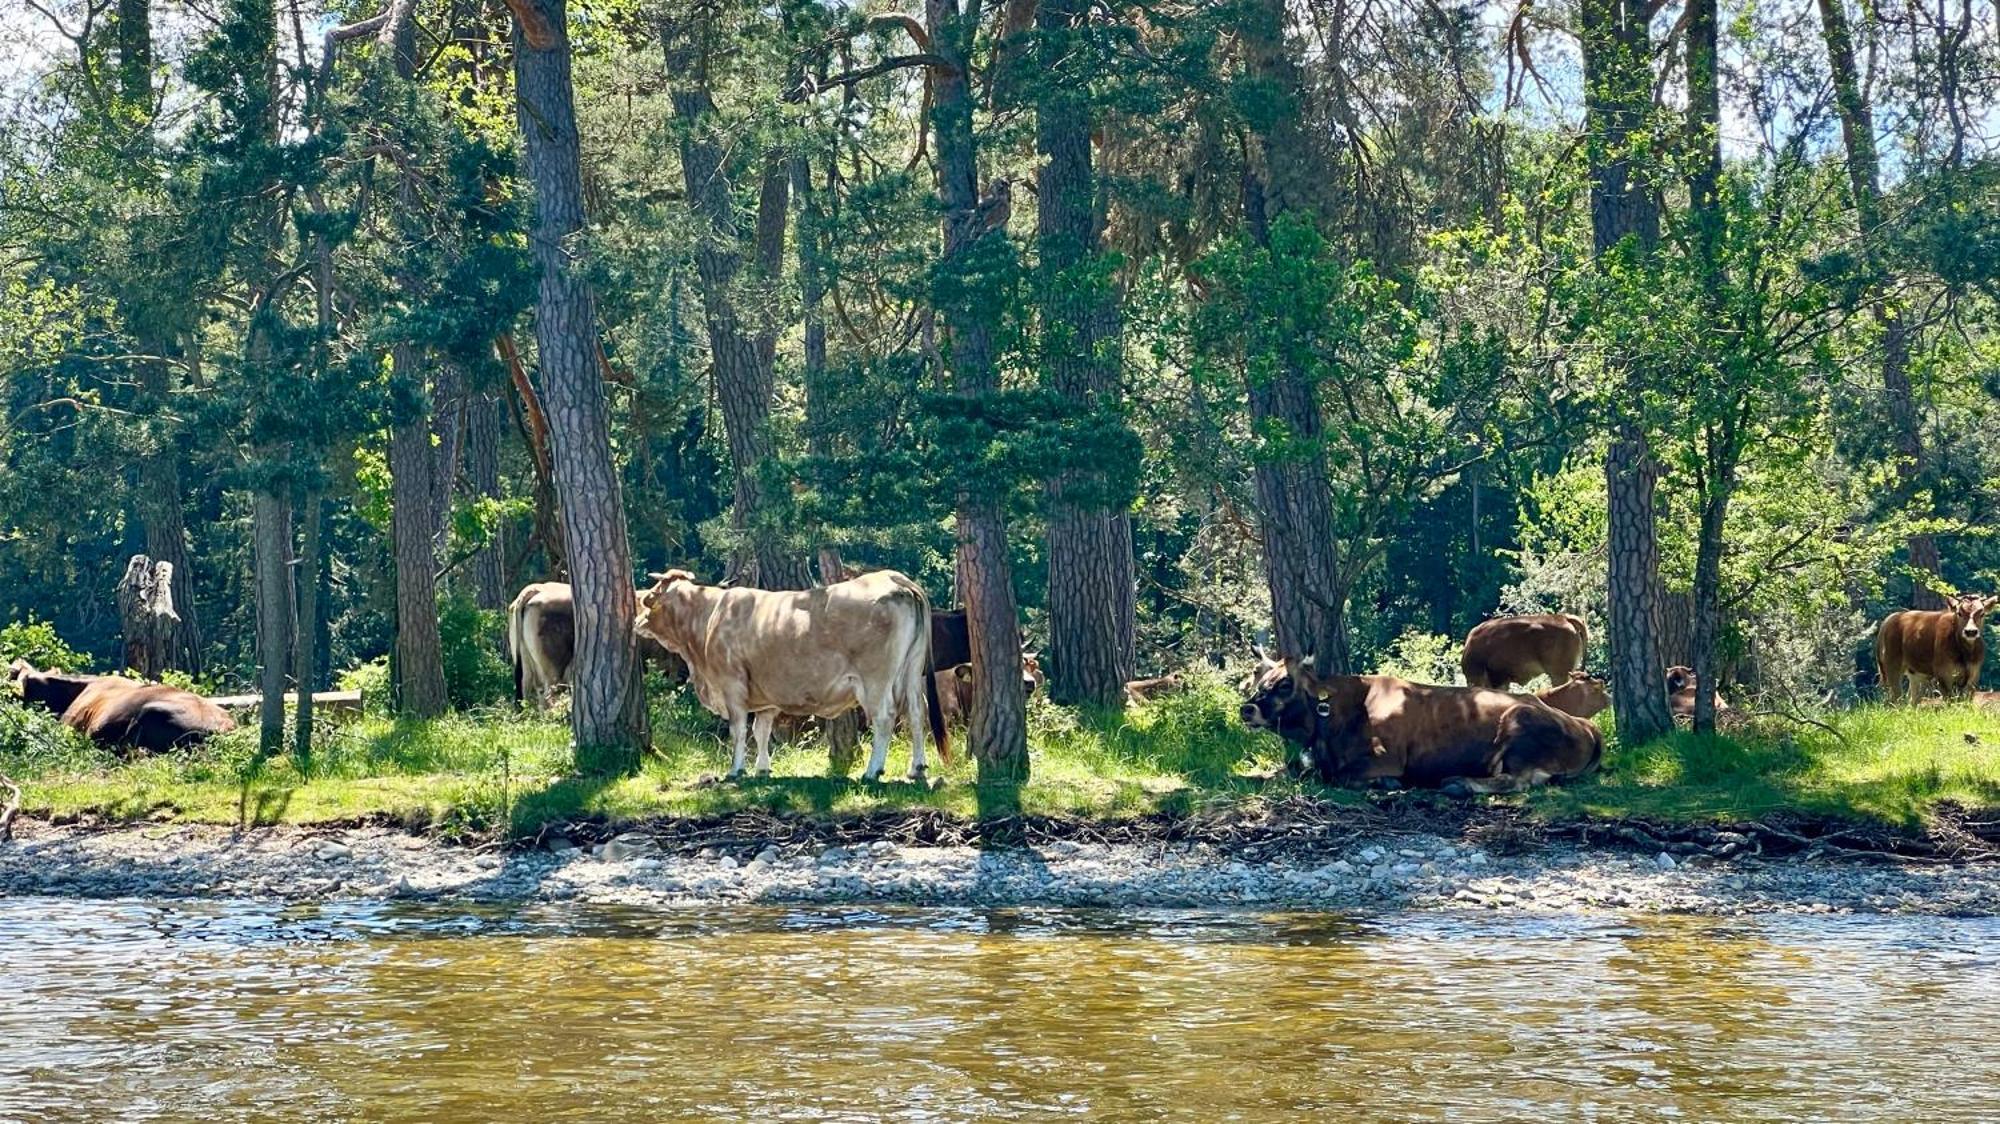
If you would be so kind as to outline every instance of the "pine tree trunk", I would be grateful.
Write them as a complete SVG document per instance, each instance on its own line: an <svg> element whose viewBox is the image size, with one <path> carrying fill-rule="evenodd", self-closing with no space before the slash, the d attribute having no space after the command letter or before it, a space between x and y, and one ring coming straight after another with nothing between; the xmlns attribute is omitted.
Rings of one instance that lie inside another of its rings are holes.
<svg viewBox="0 0 2000 1124"><path fill-rule="evenodd" d="M483 500L499 500L502 496L500 470L501 434L506 406L494 395L480 394L471 401L468 412L465 446L466 473L474 495ZM504 525L496 525L470 561L476 605L484 610L501 610L509 604L505 569L506 541Z"/></svg>
<svg viewBox="0 0 2000 1124"><path fill-rule="evenodd" d="M1024 691L1020 671L1021 642L1003 512L999 498L967 491L957 495L959 559L971 646L974 702L967 735L982 783L1014 784L1028 776ZM926 0L931 47L945 62L932 71L933 103L932 117L943 218L943 251L937 270L964 280L981 238L1006 237L1004 230L987 231L979 215L978 165L969 70L978 23L975 11L961 10L960 0ZM973 298L963 295L940 310L949 331L947 355L958 394L974 398L998 393L1000 383L989 322ZM977 286L962 284L950 287L962 293Z"/></svg>
<svg viewBox="0 0 2000 1124"><path fill-rule="evenodd" d="M435 459L429 418L420 416L393 424L389 452L392 492L392 532L395 577L396 625L394 672L395 704L400 713L418 717L434 717L449 708L443 670L436 590L437 556L435 546ZM398 342L392 349L393 376L396 380L421 383L413 345Z"/></svg>
<svg viewBox="0 0 2000 1124"><path fill-rule="evenodd" d="M1716 480L1710 481L1702 511L1694 583L1692 662L1698 685L1693 721L1696 732L1713 734L1715 728L1714 696L1721 683L1720 637L1721 631L1721 565L1724 547L1724 526L1733 488L1734 464Z"/></svg>
<svg viewBox="0 0 2000 1124"><path fill-rule="evenodd" d="M1861 251L1876 281L1870 287L1868 302L1871 315L1882 332L1881 376L1886 408L1896 441L1898 482L1905 500L1921 485L1927 463L1919 415L1908 368L1910 352L1909 328L1889 296L1897 285L1876 248L1884 222L1879 162L1872 112L1856 61L1851 29L1843 0L1817 0L1847 158L1851 196L1856 215ZM1906 549L1909 564L1920 576L1912 585L1911 606L1922 611L1943 608L1942 594L1921 576L1940 574L1940 557L1934 538L1926 533L1909 536Z"/></svg>
<svg viewBox="0 0 2000 1124"><path fill-rule="evenodd" d="M127 107L142 113L150 113L152 99L151 78L153 62L153 51L150 29L151 0L117 0L116 35L118 58L118 78L120 97Z"/></svg>
<svg viewBox="0 0 2000 1124"><path fill-rule="evenodd" d="M322 506L322 497L318 491L308 490L303 497L299 513L302 524L302 545L294 576L297 614L293 635L295 679L298 701L296 705L293 755L302 766L310 760L315 732L315 710L312 695L319 676L320 656L319 602Z"/></svg>
<svg viewBox="0 0 2000 1124"><path fill-rule="evenodd" d="M256 637L260 695L259 754L270 757L284 751L285 704L288 665L292 655L293 608L291 598L292 541L289 508L284 497L264 487L253 492L253 543Z"/></svg>
<svg viewBox="0 0 2000 1124"><path fill-rule="evenodd" d="M1305 372L1288 363L1267 379L1252 378L1247 394L1255 427L1283 431L1291 443L1310 451L1277 459L1260 456L1254 470L1267 579L1271 593L1278 651L1289 657L1310 655L1319 675L1352 673L1344 622L1344 593L1339 546L1333 539L1332 500L1326 462L1322 453L1323 426L1314 386ZM1306 86L1286 36L1286 7L1281 0L1261 0L1249 10L1244 30L1246 70L1254 78L1285 97L1284 108L1268 113L1258 126L1243 183L1244 218L1253 238L1268 250L1271 225L1288 213L1318 221L1330 174L1297 108Z"/></svg>
<svg viewBox="0 0 2000 1124"><path fill-rule="evenodd" d="M1116 298L1097 268L1101 255L1097 191L1091 143L1092 121L1084 75L1059 75L1072 36L1083 27L1090 10L1085 0L1044 0L1036 11L1043 87L1037 106L1037 141L1043 162L1037 178L1038 238L1043 284L1042 345L1053 388L1071 404L1116 410L1121 395ZM1125 683L1136 677L1136 591L1131 524L1127 513L1098 501L1070 502L1064 494L1108 483L1074 471L1050 482L1053 510L1048 525L1049 693L1056 703L1122 707Z"/></svg>
<svg viewBox="0 0 2000 1124"><path fill-rule="evenodd" d="M734 198L723 137L717 134L716 109L709 86L709 56L717 30L704 12L664 32L673 107L682 129L681 160L687 198L701 230L695 257L717 388L733 469L732 527L745 537L731 567L737 580L766 589L801 589L811 583L804 555L788 550L758 519L761 497L757 472L771 454L769 427L775 388L775 331L772 322L752 323L743 306L745 282L769 285L781 268L790 173L781 159L769 158L760 185L759 206L749 240L744 237Z"/></svg>
<svg viewBox="0 0 2000 1124"><path fill-rule="evenodd" d="M201 673L201 640L194 597L194 570L185 527L178 447L169 436L161 435L158 447L148 451L139 466L138 513L144 526L147 554L155 560L173 564L173 594L178 620L167 651L168 664L195 676ZM147 409L163 415L168 409L169 375L164 362L150 358L141 364L140 378ZM151 344L141 344L152 354L157 354Z"/></svg>
<svg viewBox="0 0 2000 1124"><path fill-rule="evenodd" d="M575 655L572 667L572 724L578 770L596 774L633 772L648 741L648 717L641 666L633 643L633 575L624 506L610 447L608 395L596 359L596 316L581 254L584 216L579 147L564 0L507 0L514 19L516 87L528 174L535 191L535 219L531 239L540 278L535 324L544 386L543 394L575 608Z"/></svg>
<svg viewBox="0 0 2000 1124"><path fill-rule="evenodd" d="M1609 646L1621 741L1638 745L1665 733L1671 726L1660 659L1659 566L1655 502L1659 467L1652 454L1643 419L1625 418L1607 453ZM1631 238L1641 254L1651 255L1659 239L1659 213L1647 185L1634 179L1628 146L1654 104L1646 0L1582 0L1580 32L1584 61L1587 150L1591 173L1591 210L1595 253L1604 258ZM1646 372L1628 363L1623 371L1627 402L1642 402L1646 391Z"/></svg>

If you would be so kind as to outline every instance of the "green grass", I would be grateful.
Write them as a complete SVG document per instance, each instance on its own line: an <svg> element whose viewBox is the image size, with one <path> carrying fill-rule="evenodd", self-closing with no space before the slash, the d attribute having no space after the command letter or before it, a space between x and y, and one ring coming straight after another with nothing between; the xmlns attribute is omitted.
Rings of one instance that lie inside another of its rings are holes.
<svg viewBox="0 0 2000 1124"><path fill-rule="evenodd" d="M413 723L372 715L333 730L304 767L288 756L259 760L252 731L241 731L192 753L125 762L80 740L48 718L0 704L0 771L21 782L28 816L257 825L387 819L450 834L531 833L542 824L578 818L707 817L747 809L824 818L928 807L967 819L997 810L1111 820L1163 813L1226 812L1306 790L1332 801L1357 802L1364 796L1299 784L1282 776L1280 743L1240 728L1229 688L1216 683L1127 714L1089 714L1038 703L1031 708L1032 776L1017 792L981 792L964 757L934 771L931 787L830 778L826 748L814 735L775 753L773 777L724 784L728 750L710 720L682 696L669 694L654 714L655 749L636 775L608 780L571 776L566 724L499 710ZM1592 780L1512 798L1541 818L1634 816L1664 822L1759 819L1778 813L1844 817L1914 828L1940 802L2000 807L2000 714L1957 706L1919 709L1867 707L1826 717L1833 730L1769 719L1725 737L1699 738L1684 732L1638 749L1623 748L1611 734L1604 770ZM887 774L898 778L907 766L907 746L898 739Z"/></svg>

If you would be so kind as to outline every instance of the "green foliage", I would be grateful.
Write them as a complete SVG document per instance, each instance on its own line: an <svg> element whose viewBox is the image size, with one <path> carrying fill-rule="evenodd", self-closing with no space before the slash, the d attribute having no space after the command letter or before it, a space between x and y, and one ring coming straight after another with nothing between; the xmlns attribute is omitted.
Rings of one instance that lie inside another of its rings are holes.
<svg viewBox="0 0 2000 1124"><path fill-rule="evenodd" d="M1376 674L1396 676L1420 683L1453 684L1463 681L1459 661L1462 643L1448 636L1415 630L1410 630L1397 637L1376 667Z"/></svg>
<svg viewBox="0 0 2000 1124"><path fill-rule="evenodd" d="M443 599L440 606L439 630L448 695L454 708L467 709L490 706L512 700L513 672L496 643L505 634L506 613L478 609L468 597L453 596Z"/></svg>
<svg viewBox="0 0 2000 1124"><path fill-rule="evenodd" d="M12 622L0 628L0 668L18 659L25 661L42 671L85 672L90 668L90 658L66 644L48 622L35 620L32 615L27 620Z"/></svg>

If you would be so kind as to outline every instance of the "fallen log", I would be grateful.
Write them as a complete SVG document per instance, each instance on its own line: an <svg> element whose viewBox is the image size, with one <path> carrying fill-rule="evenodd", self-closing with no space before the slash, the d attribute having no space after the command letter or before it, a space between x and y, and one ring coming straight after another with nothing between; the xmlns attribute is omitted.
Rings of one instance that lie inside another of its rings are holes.
<svg viewBox="0 0 2000 1124"><path fill-rule="evenodd" d="M359 717L363 711L363 696L361 690L347 691L313 692L311 698L316 712L330 716L346 718ZM261 696L253 694L211 698L207 700L226 710L253 709L260 705ZM285 706L296 706L300 697L296 692L289 692L284 695Z"/></svg>

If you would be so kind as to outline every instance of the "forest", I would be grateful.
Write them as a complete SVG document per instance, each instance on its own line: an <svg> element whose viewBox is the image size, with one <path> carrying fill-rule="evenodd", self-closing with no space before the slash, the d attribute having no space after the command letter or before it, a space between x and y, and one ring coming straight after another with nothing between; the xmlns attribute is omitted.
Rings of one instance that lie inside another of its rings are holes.
<svg viewBox="0 0 2000 1124"><path fill-rule="evenodd" d="M1233 683L1258 647L1337 672L1451 683L1466 630L1501 612L1582 615L1627 747L1671 730L1662 669L1685 664L1740 706L1806 720L1875 696L1874 626L1886 613L2000 585L2000 8L1963 0L1564 0L926 0L919 9L882 0L21 0L0 21L0 414L0 658L113 671L124 665L117 584L135 554L171 564L170 677L212 693L259 692L258 753L309 753L322 732L283 692L353 685L405 720L510 706L503 610L527 582L572 582L581 622L567 719L579 774L634 771L657 721L632 643L632 590L676 566L712 583L797 590L855 568L896 568L971 617L975 695L966 742L981 779L1027 775L1030 707L1015 675L1024 643L1049 673L1043 706L1117 710L1128 679L1174 673Z"/></svg>

